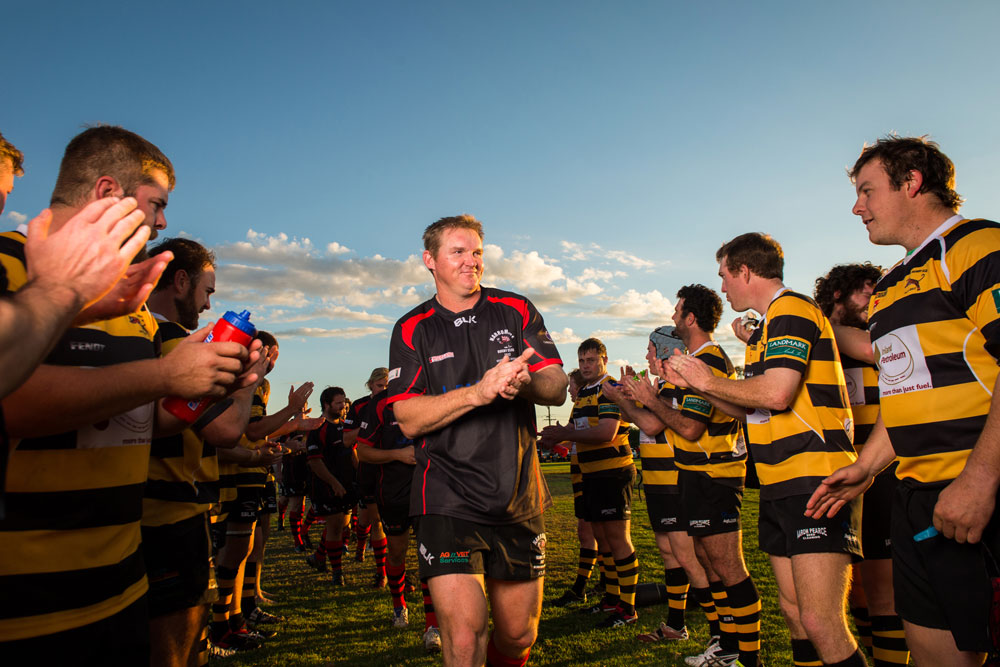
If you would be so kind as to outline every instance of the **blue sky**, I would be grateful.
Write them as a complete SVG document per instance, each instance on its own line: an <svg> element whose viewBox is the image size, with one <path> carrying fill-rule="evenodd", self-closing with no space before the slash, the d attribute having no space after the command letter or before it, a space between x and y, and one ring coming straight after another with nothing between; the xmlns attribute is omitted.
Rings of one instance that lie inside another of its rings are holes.
<svg viewBox="0 0 1000 667"><path fill-rule="evenodd" d="M1000 146L993 32L1000 21L997 3L573 2L434 2L170 3L139 8L133 3L25 3L4 9L6 67L0 89L0 131L26 153L26 175L18 181L0 223L5 229L46 206L64 145L85 123L116 122L159 144L174 162L179 182L169 202L167 235L189 235L216 249L220 264L213 318L226 309L250 308L259 326L278 333L283 353L272 378L278 402L290 383L338 384L357 397L372 367L385 364L391 323L433 291L419 257L421 230L439 217L468 211L485 222L487 249L485 283L523 292L537 303L571 367L577 341L595 333L605 338L613 362L642 362L648 330L668 322L677 288L697 281L718 289L714 252L722 242L744 231L770 232L786 249L786 284L803 292L834 263L869 260L889 266L901 256L900 248L874 248L851 209L854 192L844 173L864 144L888 132L932 135L955 162L967 217L996 216L1000 197L993 183ZM742 355L728 330L729 311L719 332L738 363Z"/></svg>

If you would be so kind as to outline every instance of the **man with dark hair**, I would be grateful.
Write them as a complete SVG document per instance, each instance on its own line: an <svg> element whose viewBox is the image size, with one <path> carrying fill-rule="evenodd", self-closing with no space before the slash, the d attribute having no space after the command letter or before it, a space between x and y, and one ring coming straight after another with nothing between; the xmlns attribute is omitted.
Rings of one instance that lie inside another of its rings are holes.
<svg viewBox="0 0 1000 667"><path fill-rule="evenodd" d="M3 212L6 200L13 188L14 182L14 177L19 177L23 175L23 153L14 146L0 134L0 213Z"/></svg>
<svg viewBox="0 0 1000 667"><path fill-rule="evenodd" d="M472 216L442 219L425 230L424 264L434 277L436 295L397 321L390 343L389 399L404 436L422 442L416 453L418 483L412 484L411 513L419 515L417 533L422 577L428 578L441 628L445 665L481 665L487 660L496 667L525 664L536 635L541 608L545 542L543 510L552 503L540 471L535 445L534 404L559 405L565 400L566 378L556 349L537 310L524 296L479 286L483 270L482 228ZM487 644L488 616L491 611L494 631Z"/></svg>
<svg viewBox="0 0 1000 667"><path fill-rule="evenodd" d="M876 284L869 309L869 332L857 332L861 345L844 344L853 356L878 363L880 416L856 463L832 474L816 492L809 507L816 516L834 511L867 488L877 473L896 460L898 483L893 504L891 529L895 610L904 620L907 643L918 665L980 665L985 651L992 651L990 565L1000 551L1000 532L995 514L996 493L1000 481L997 392L1000 381L997 362L1000 352L1000 226L983 219L965 220L957 212L962 200L954 190L954 166L935 144L924 137L906 138L891 136L866 147L850 172L858 196L852 211L864 222L871 241L879 245L902 245L907 255Z"/></svg>
<svg viewBox="0 0 1000 667"><path fill-rule="evenodd" d="M717 375L712 368L694 355L673 355L667 364L679 375L670 381L688 386L729 415L747 422L749 440L761 485L759 542L762 550L769 554L779 588L781 607L792 637L793 659L800 663L822 660L824 664L848 667L867 664L848 628L844 609L851 561L861 555L859 542L860 502L843 508L836 516L822 520L803 517L808 499L827 473L854 461L852 418L844 376L830 323L812 299L788 290L782 282L783 258L780 246L769 236L753 233L742 235L723 245L717 253L723 292L737 313L753 308L764 316L748 341L744 381ZM728 661L711 663L731 665L739 660Z"/></svg>
<svg viewBox="0 0 1000 667"><path fill-rule="evenodd" d="M902 620L895 613L892 581L890 524L892 499L895 492L895 465L879 473L864 495L862 514L862 546L864 561L855 565L850 595L850 607L863 642L867 639L867 647L877 664L906 664L909 654L906 647ZM880 267L866 263L835 266L825 275L816 280L814 295L823 312L830 320L838 342L849 332L867 331L869 302L875 286L882 274ZM854 419L856 451L860 454L878 418L879 410L878 371L874 364L851 357L842 346L841 357Z"/></svg>
<svg viewBox="0 0 1000 667"><path fill-rule="evenodd" d="M1 607L9 612L0 621L0 655L13 664L36 662L40 654L51 662L66 664L145 664L149 661L147 583L140 547L141 489L146 480L153 427L159 433L179 432L185 425L164 410L158 399L171 394L190 399L228 394L252 357L239 343L203 343L209 329L194 334L164 358L157 358L156 321L142 304L148 292L140 286L161 273L171 256L167 253L132 267L125 280L133 285L100 302L98 310L114 317L69 330L24 385L4 399L3 409L11 436L22 438L10 454L5 518L0 521ZM74 159L70 150L60 168L60 181L83 183L71 203L58 201L52 205L50 229L57 233L91 202L124 195L123 174L114 161L96 171L87 162ZM173 179L157 165L146 170L151 182L137 186L133 194L150 227L165 227L162 211ZM25 237L8 233L2 253L10 293L24 286L27 269L18 247ZM241 378L246 385L257 379L251 374ZM51 512L38 512L39 506L57 508Z"/></svg>
<svg viewBox="0 0 1000 667"><path fill-rule="evenodd" d="M219 500L219 466L215 448L233 448L248 424L252 399L269 362L263 354L253 368L260 379L209 409L197 422L177 434L152 439L148 478L144 489L142 527L143 554L150 581L149 605L150 615L151 665L169 666L195 664L206 640L208 604L216 600L217 592L211 575L211 547L208 537L208 509ZM198 326L199 313L210 308L210 297L215 289L215 254L192 240L176 238L163 241L150 251L152 257L168 251L174 255L147 304L157 319L163 354L168 354Z"/></svg>
<svg viewBox="0 0 1000 667"><path fill-rule="evenodd" d="M608 383L614 383L607 371L607 352L604 343L596 338L588 338L578 346L579 369L586 384L579 391L570 416L573 426L549 426L542 430L543 445L567 441L575 442L582 475L582 498L584 517L591 525L600 548L608 550L601 554L606 574L605 594L602 600L591 608L592 613L609 612L609 616L600 622L598 627L614 628L636 623L635 590L638 579L638 564L630 532L632 489L636 474L628 438L630 424L623 419L620 408L604 393Z"/></svg>
<svg viewBox="0 0 1000 667"><path fill-rule="evenodd" d="M310 498L316 513L326 519L320 545L314 554L307 557L307 563L317 570L326 571L329 556L332 585L344 586L346 582L342 571L342 559L345 548L343 534L350 517L351 509L357 504L356 461L354 450L344 444L344 418L347 412L346 393L341 387L328 387L321 392L320 401L324 421L322 425L308 434L306 445L309 468L311 472Z"/></svg>

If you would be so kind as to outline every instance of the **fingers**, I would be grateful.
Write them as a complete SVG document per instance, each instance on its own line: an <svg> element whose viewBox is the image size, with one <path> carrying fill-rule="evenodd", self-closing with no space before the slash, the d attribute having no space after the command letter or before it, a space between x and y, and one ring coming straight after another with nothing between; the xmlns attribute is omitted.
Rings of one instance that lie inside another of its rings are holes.
<svg viewBox="0 0 1000 667"><path fill-rule="evenodd" d="M122 237L115 242L120 246L119 253L119 257L127 263L131 261L141 249L145 247L151 233L151 229L147 226L140 226L141 219L134 225L129 221L133 221L133 214L123 220L118 224L123 225L120 230L116 225L115 231L117 236ZM116 233L120 231L124 234L122 235Z"/></svg>
<svg viewBox="0 0 1000 667"><path fill-rule="evenodd" d="M526 363L530 360L531 357L535 355L535 351L531 346L527 346L523 352L517 357L516 361L520 361Z"/></svg>
<svg viewBox="0 0 1000 667"><path fill-rule="evenodd" d="M52 213L50 209L44 209L33 219L28 223L28 239L32 241L43 241L48 238L48 234L52 219Z"/></svg>
<svg viewBox="0 0 1000 667"><path fill-rule="evenodd" d="M145 214L137 208L137 200L132 197L126 197L104 210L94 226L96 231L117 240L119 244L131 234L145 219ZM123 231L131 227L130 231Z"/></svg>

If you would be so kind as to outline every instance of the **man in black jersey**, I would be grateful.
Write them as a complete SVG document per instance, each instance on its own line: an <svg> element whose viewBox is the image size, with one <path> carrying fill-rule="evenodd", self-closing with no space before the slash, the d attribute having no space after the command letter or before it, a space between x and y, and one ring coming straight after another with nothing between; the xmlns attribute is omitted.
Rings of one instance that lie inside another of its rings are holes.
<svg viewBox="0 0 1000 667"><path fill-rule="evenodd" d="M326 558L329 557L333 586L343 586L345 582L342 570L342 557L344 549L343 532L357 499L355 480L356 463L353 450L345 446L343 438L343 420L346 409L346 395L341 387L327 387L319 397L325 421L320 427L310 432L306 441L306 449L311 477L311 500L316 513L326 519L322 543L315 553L307 558L307 564L321 571L326 570Z"/></svg>
<svg viewBox="0 0 1000 667"><path fill-rule="evenodd" d="M417 537L421 575L428 578L442 630L445 665L482 665L487 658L492 665L524 665L536 636L541 607L545 536L542 511L552 503L537 462L534 404L559 405L564 402L567 383L561 360L538 312L528 300L516 294L479 286L483 270L482 226L473 216L463 215L439 220L425 229L423 261L434 277L436 296L401 318L394 328L390 347L389 398L403 434L415 440L417 464L411 496L411 514L419 516ZM487 645L487 591L495 630Z"/></svg>

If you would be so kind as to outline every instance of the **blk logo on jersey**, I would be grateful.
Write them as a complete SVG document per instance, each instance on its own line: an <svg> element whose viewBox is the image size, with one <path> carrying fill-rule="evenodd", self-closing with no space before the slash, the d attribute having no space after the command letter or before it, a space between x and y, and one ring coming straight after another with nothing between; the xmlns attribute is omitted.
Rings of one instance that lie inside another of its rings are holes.
<svg viewBox="0 0 1000 667"><path fill-rule="evenodd" d="M454 326L459 327L465 324L476 324L476 316L463 316L459 317L454 320Z"/></svg>

